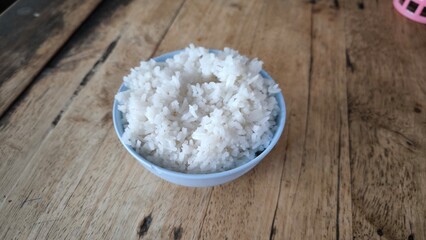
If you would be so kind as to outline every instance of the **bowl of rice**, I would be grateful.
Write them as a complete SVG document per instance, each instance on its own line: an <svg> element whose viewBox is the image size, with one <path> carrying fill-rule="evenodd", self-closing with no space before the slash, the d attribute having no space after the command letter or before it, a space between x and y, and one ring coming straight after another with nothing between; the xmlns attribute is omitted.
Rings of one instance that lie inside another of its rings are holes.
<svg viewBox="0 0 426 240"><path fill-rule="evenodd" d="M256 59L250 59L229 48L222 50L208 49L191 45L185 49L171 52L147 61L142 61L139 66L131 69L129 74L123 78L123 83L116 94L113 109L113 121L116 132L121 142L128 152L148 170L159 177L175 184L193 187L203 187L219 185L233 180L241 176L253 168L269 153L279 140L284 128L286 116L286 109L284 99L280 89L274 81L262 68L262 62Z"/></svg>

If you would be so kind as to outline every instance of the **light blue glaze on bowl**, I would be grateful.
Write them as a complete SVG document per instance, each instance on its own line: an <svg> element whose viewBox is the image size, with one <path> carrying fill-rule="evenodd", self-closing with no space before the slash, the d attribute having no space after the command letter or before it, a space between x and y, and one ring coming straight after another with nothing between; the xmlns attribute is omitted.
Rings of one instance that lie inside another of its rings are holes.
<svg viewBox="0 0 426 240"><path fill-rule="evenodd" d="M122 137L124 130L122 122L122 113L117 109L118 104L117 100L114 100L113 107L113 121L115 130L121 142L130 154L148 170L152 173L161 178L172 183L190 187L206 187L218 185L226 183L236 179L246 173L258 164L273 148L277 143L283 131L286 118L286 108L284 98L281 92L275 95L276 98L279 105L280 111L277 120L278 127L268 147L260 154L255 158L240 166L223 172L200 174L194 174L177 172L160 167L148 161L138 153L129 145L124 144ZM155 58L154 59L156 62L163 62L167 59L170 58L184 50L180 50L168 53ZM263 70L260 73L263 77L272 81L274 80ZM126 86L122 84L117 92L121 92L127 90ZM220 52L211 48L210 52L215 53Z"/></svg>

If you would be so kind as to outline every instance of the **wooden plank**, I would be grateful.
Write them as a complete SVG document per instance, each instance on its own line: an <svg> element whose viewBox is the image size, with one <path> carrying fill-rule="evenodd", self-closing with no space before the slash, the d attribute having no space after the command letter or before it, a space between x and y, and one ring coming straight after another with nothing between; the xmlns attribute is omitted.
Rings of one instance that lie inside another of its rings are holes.
<svg viewBox="0 0 426 240"><path fill-rule="evenodd" d="M187 47L190 42L204 47L222 49L225 47L231 47L237 49L243 54L250 55L252 39L256 34L256 21L251 15L259 16L263 4L252 0L246 3L241 1L237 1L230 3L226 1L220 1L216 3L211 3L207 4L201 1L190 1L183 8L181 13L163 41L158 50L158 54L164 53L173 50ZM189 33L182 35L182 31Z"/></svg>
<svg viewBox="0 0 426 240"><path fill-rule="evenodd" d="M293 66L289 76L285 79L288 92L286 93L287 101L291 103L289 113L289 126L284 171L282 176L280 198L277 206L272 235L276 239L351 239L351 226L350 177L349 169L348 132L346 101L345 62L344 53L344 15L340 8L339 2L333 1L313 2L311 6L301 2L289 7L295 16L289 16L289 20L304 16L300 23L306 31L298 32L297 38L293 39L294 43L305 47L299 55L303 67ZM287 59L294 57L300 49L289 48ZM289 26L295 22L291 21ZM293 11L299 9L297 13Z"/></svg>
<svg viewBox="0 0 426 240"><path fill-rule="evenodd" d="M13 109L3 116L0 121L0 151L1 155L0 168L0 196L3 196L1 203L14 200L8 198L9 193L39 147L43 140L59 121L63 111L67 109L68 105L90 79L92 74L107 57L115 43L119 34L117 30L124 20L124 10L122 1L104 1L83 26L79 28L79 33L73 36L57 56L49 63L47 67L30 88L26 91L18 104L14 105Z"/></svg>
<svg viewBox="0 0 426 240"><path fill-rule="evenodd" d="M86 18L98 4L101 0L92 0L83 2L76 0L63 1L59 0L54 1L50 0L19 0L4 12L0 16L0 116L20 94L55 53L65 42L74 31Z"/></svg>
<svg viewBox="0 0 426 240"><path fill-rule="evenodd" d="M108 238L109 239L114 238L137 239L143 238L150 239L172 239L179 235L183 239L196 239L201 227L201 223L206 210L210 189L206 189L188 188L176 186L161 180L142 168L136 161L125 153L123 159L127 168L117 173L112 182L117 184L115 188L109 187L105 195L99 198L99 204L94 208L93 215L88 218L88 227L83 236L88 239ZM78 208L70 209L65 212L74 211L78 211ZM67 227L67 223L65 222L58 226ZM60 235L61 233L60 228L55 228ZM86 189L81 188L81 192L86 192ZM111 139L115 139L116 136L111 135ZM116 162L118 159L111 159ZM75 230L71 229L68 232Z"/></svg>
<svg viewBox="0 0 426 240"><path fill-rule="evenodd" d="M354 239L426 239L426 158L426 72L424 61L426 54L426 35L425 26L409 21L395 12L391 2L371 1L359 2L345 1L347 13L347 28L346 32L347 44L348 85L351 159Z"/></svg>
<svg viewBox="0 0 426 240"><path fill-rule="evenodd" d="M85 87L81 89L61 118L54 129L49 134L24 170L14 189L5 200L0 210L0 235L2 239L17 238L55 238L59 233L50 232L51 227L60 220L49 217L60 217L63 210L71 201L74 192L92 160L97 157L103 141L112 130L110 114L113 97L121 81L123 75L142 57L149 57L173 19L174 14L180 6L179 2L170 3L166 5L159 1L138 1L128 5L126 12L120 11L116 21L107 22L111 25L101 26L100 30L87 35L88 39L97 39L96 35L109 38L113 34L121 35L107 49L110 54L113 49L120 49L120 46L128 46L117 59L104 63L105 58L101 58L99 65L94 69L92 78ZM67 80L74 78L72 74L64 75L59 71L52 73L53 77L63 77ZM127 24L137 18L140 19L131 27ZM96 44L82 41L92 49ZM78 65L73 74L84 69ZM110 31L103 32L104 27L110 27ZM95 182L101 187L106 182ZM74 231L83 225L74 225ZM71 61L67 57L64 62ZM69 236L79 233L73 232ZM104 81L107 76L110 80ZM132 9L133 14L128 13ZM140 40L140 36L146 37Z"/></svg>

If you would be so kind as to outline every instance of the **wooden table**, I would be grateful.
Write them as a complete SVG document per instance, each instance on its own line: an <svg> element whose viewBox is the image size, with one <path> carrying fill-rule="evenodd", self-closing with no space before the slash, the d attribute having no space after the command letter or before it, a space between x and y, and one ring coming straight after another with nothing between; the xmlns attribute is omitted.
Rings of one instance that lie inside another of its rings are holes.
<svg viewBox="0 0 426 240"><path fill-rule="evenodd" d="M224 1L184 0L85 0L17 0L0 17L0 239L310 239L426 239L426 26L409 21L394 11L391 1L341 0L242 0ZM208 188L189 188L172 185L152 175L136 162L121 146L112 125L111 111L113 99L124 75L141 60L184 47L191 43L212 48L232 47L251 57L257 57L264 61L264 68L281 85L287 104L287 121L284 133L275 149L254 169L236 181L220 186Z"/></svg>

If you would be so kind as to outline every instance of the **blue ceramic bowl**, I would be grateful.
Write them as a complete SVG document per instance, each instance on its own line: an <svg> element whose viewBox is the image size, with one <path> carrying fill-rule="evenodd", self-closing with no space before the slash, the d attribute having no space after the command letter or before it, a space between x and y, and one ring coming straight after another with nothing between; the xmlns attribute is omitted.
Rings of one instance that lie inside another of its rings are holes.
<svg viewBox="0 0 426 240"><path fill-rule="evenodd" d="M280 111L277 120L278 127L268 147L260 154L255 158L242 165L229 170L215 173L194 174L178 172L166 169L156 165L147 160L133 149L130 145L124 144L122 137L124 131L124 127L122 123L122 113L117 109L118 103L115 99L113 106L113 121L116 132L122 144L132 156L148 170L152 173L161 178L172 183L190 187L205 187L218 185L226 183L236 179L246 173L254 167L271 151L278 141L283 131L286 118L286 107L282 93L277 93L275 96L279 105ZM182 51L182 50L171 52L155 58L153 59L158 62L163 62L167 59L172 57ZM271 81L274 81L263 69L260 73L263 77ZM127 90L126 86L122 84L117 92L121 92ZM216 53L219 51L211 49L210 52Z"/></svg>

